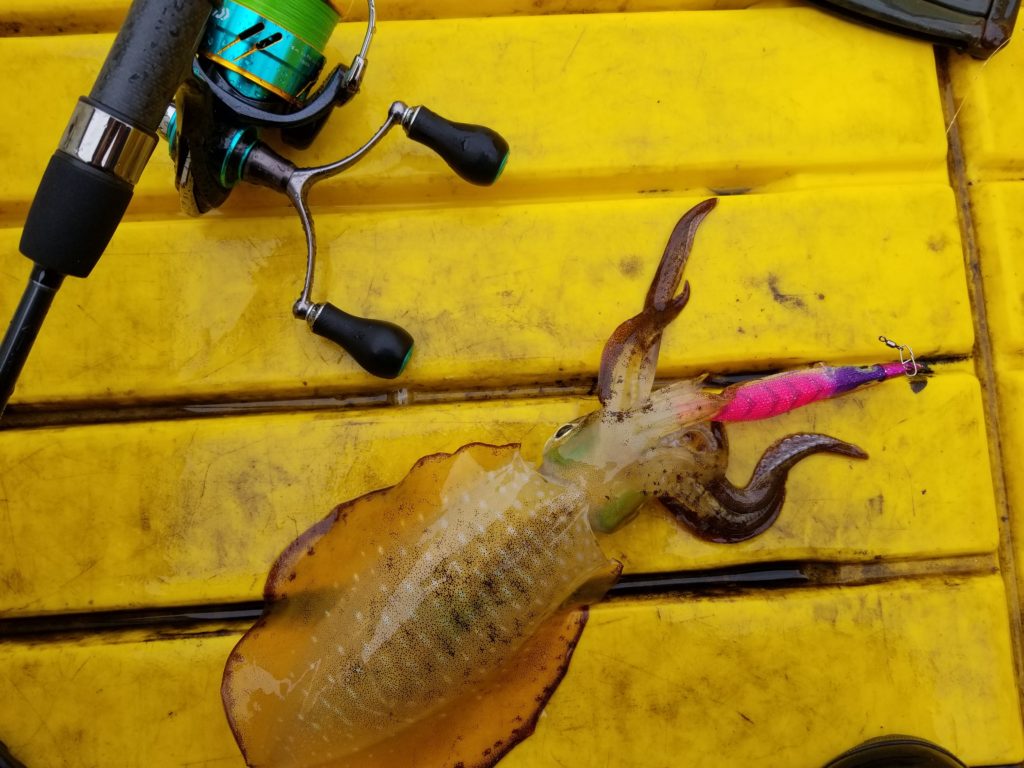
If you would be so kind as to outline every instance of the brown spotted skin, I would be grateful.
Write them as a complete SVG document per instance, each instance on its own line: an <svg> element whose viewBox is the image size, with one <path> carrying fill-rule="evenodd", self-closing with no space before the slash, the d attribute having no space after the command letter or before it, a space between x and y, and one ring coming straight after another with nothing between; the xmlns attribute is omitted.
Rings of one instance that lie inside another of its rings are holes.
<svg viewBox="0 0 1024 768"><path fill-rule="evenodd" d="M515 657L525 652L551 657L529 694L533 701L515 707L522 739L539 710L537 691L551 690L562 674L583 623L571 611L587 598L587 585L598 581L602 592L617 571L596 544L579 489L553 483L524 462L515 447L471 445L455 454L424 458L398 486L346 503L300 538L279 558L266 588L270 606L263 619L239 643L228 662L223 687L229 718L249 765L279 768L364 765L390 755L381 765L425 766L484 765L505 751L492 745L488 756L451 753L459 732L441 747L459 760L438 754L410 757L400 745L426 722L435 731L460 719L448 712L492 699L496 682L519 665ZM552 623L563 631L544 649L536 646ZM492 739L508 747L515 734L505 730Z"/></svg>

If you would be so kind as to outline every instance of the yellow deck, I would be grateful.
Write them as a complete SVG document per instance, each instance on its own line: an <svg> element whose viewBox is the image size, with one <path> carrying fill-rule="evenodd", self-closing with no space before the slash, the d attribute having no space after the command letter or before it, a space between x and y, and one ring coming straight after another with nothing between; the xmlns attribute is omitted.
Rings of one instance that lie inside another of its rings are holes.
<svg viewBox="0 0 1024 768"><path fill-rule="evenodd" d="M615 0L380 0L381 17L363 92L335 116L304 163L334 160L366 139L396 97L500 130L513 148L501 183L485 191L459 183L427 150L393 135L361 165L313 193L322 252L316 294L357 313L397 320L417 336L416 356L397 383L376 381L290 316L305 260L301 228L283 199L263 190L239 189L221 211L196 221L178 214L170 162L161 146L140 183L130 214L91 278L66 283L24 372L0 439L0 628L33 617L248 603L259 599L269 564L294 536L341 501L400 479L418 457L473 441L520 442L533 458L555 427L589 408L602 344L616 324L637 311L667 234L680 214L704 196L727 194L702 228L688 269L693 300L664 338L660 375L767 370L816 362L872 362L887 358L879 333L912 345L919 356L948 359L918 395L899 380L768 422L729 427L737 481L774 438L797 429L822 430L864 446L870 462L815 458L794 471L782 517L766 534L734 547L698 542L657 508L602 543L633 574L803 563L813 583L788 589L615 598L595 607L570 670L531 736L501 766L653 766L817 768L849 746L884 733L910 733L937 741L974 767L1023 764L1019 580L1024 549L1024 266L1024 33L986 64L856 26L794 3ZM31 768L58 766L243 766L218 701L220 670L246 624L226 619L193 626L0 635L0 738ZM0 317L13 310L29 270L16 248L26 208L77 96L88 91L126 2L6 0L0 8L0 68L8 85L0 115ZM331 59L347 62L363 29L353 22L334 35Z"/></svg>

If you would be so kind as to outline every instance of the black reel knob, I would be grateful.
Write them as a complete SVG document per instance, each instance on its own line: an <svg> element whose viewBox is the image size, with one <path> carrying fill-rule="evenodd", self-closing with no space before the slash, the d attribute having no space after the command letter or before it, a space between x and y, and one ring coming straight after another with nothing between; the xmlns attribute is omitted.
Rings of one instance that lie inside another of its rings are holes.
<svg viewBox="0 0 1024 768"><path fill-rule="evenodd" d="M329 303L315 304L307 318L312 331L316 334L334 342L347 351L359 365L372 375L382 378L392 379L401 375L413 352L414 339L406 330L391 322L360 317L349 314Z"/></svg>
<svg viewBox="0 0 1024 768"><path fill-rule="evenodd" d="M409 138L428 147L438 154L461 178L476 185L489 186L498 180L507 162L509 154L509 145L505 139L492 129L484 126L449 121L425 107L421 106L416 108L404 127Z"/></svg>

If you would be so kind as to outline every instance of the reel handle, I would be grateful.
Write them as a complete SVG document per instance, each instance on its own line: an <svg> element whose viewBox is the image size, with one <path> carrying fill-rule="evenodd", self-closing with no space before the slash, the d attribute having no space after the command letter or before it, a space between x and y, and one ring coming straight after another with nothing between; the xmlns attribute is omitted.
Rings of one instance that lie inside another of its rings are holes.
<svg viewBox="0 0 1024 768"><path fill-rule="evenodd" d="M477 185L488 186L496 182L504 169L509 155L509 146L506 140L495 131L485 126L449 121L423 106L414 108L410 117L403 120L403 125L409 138L433 150L464 180Z"/></svg>
<svg viewBox="0 0 1024 768"><path fill-rule="evenodd" d="M349 353L355 361L369 373L380 378L393 379L400 375L411 357L415 340L406 330L391 322L354 316L327 302L311 306L306 319L314 333L339 345Z"/></svg>
<svg viewBox="0 0 1024 768"><path fill-rule="evenodd" d="M306 278L301 295L292 308L296 318L305 319L315 334L333 341L347 351L359 365L374 376L391 379L401 374L411 356L414 340L408 332L393 323L351 315L329 303L313 303L311 299L317 252L316 234L308 199L312 186L350 168L366 156L394 126L401 124L410 138L434 150L464 180L480 185L492 185L501 174L509 154L509 145L498 133L487 127L448 121L425 107L410 107L398 100L390 106L387 119L370 139L354 152L335 162L317 167L299 168L258 139L235 141L244 159L237 172L239 179L273 189L286 195L299 215L306 236L307 254Z"/></svg>

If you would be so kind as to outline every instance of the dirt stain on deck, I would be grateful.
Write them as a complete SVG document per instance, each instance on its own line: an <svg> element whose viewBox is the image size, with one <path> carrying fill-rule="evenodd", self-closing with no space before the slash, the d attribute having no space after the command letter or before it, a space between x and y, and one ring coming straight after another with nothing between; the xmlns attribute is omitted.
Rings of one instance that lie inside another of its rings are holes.
<svg viewBox="0 0 1024 768"><path fill-rule="evenodd" d="M630 255L622 258L619 263L619 269L621 274L626 277L633 277L640 273L642 266L642 261L640 257L636 255Z"/></svg>
<svg viewBox="0 0 1024 768"><path fill-rule="evenodd" d="M780 305L797 309L803 311L807 311L807 305L801 297L795 294L784 293L779 287L779 279L777 275L773 273L768 274L767 283L772 295L773 300Z"/></svg>

